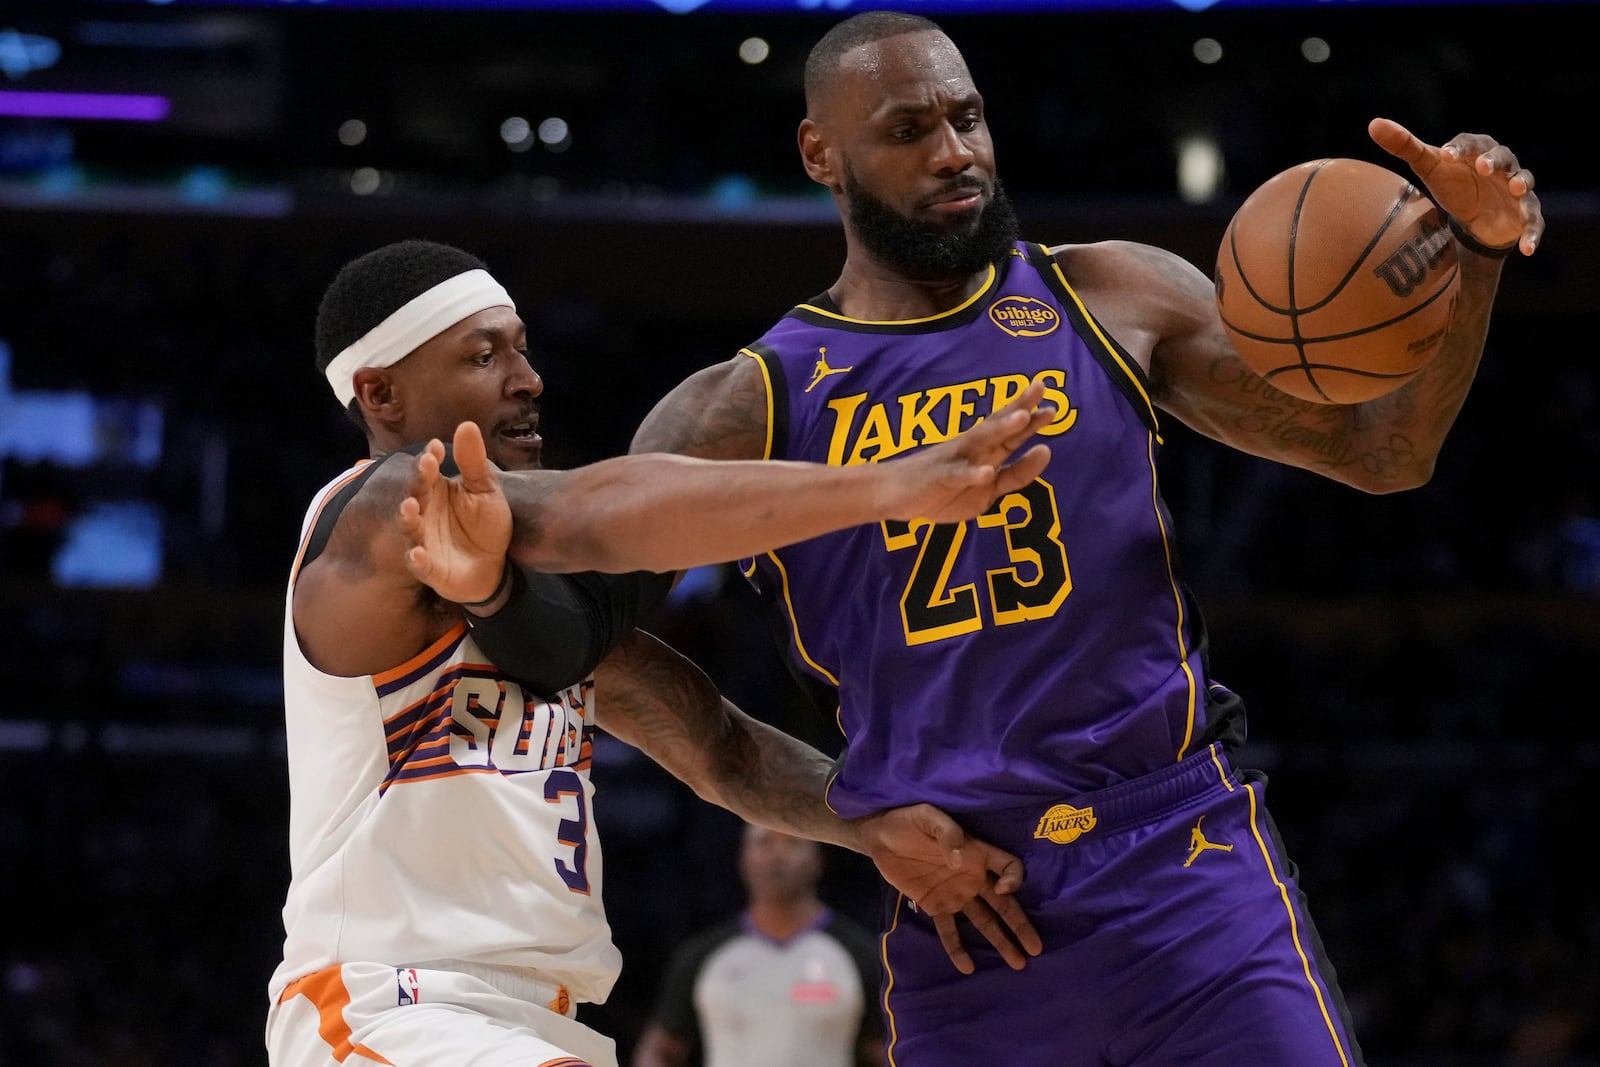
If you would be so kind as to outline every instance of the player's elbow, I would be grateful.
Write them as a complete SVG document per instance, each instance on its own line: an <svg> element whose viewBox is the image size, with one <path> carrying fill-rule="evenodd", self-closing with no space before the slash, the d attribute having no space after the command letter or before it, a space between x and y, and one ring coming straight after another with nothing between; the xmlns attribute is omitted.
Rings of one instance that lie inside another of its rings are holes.
<svg viewBox="0 0 1600 1067"><path fill-rule="evenodd" d="M513 561L527 568L548 573L568 573L580 571L615 573L650 568L643 551L628 552L626 545L619 545L607 525L608 516L596 508L582 513L552 509L533 521L519 520L509 554Z"/></svg>
<svg viewBox="0 0 1600 1067"><path fill-rule="evenodd" d="M1419 488L1431 481L1435 468L1434 458L1419 458L1409 463L1385 469L1372 470L1364 467L1341 478L1346 484L1371 495L1386 495Z"/></svg>

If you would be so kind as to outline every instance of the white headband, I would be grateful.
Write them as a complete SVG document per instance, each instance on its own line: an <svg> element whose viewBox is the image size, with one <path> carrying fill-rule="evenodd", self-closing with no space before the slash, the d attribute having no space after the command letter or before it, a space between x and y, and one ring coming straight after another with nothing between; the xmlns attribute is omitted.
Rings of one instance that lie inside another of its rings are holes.
<svg viewBox="0 0 1600 1067"><path fill-rule="evenodd" d="M342 405L348 406L355 395L353 373L364 367L387 367L397 362L443 330L469 316L492 307L505 306L515 310L515 305L504 288L486 270L474 269L452 277L423 292L396 310L330 361L324 373Z"/></svg>

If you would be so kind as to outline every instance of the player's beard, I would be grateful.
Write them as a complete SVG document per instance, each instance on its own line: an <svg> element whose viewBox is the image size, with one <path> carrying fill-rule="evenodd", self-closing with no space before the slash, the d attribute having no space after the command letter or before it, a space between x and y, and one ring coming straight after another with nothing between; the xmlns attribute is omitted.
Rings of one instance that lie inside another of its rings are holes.
<svg viewBox="0 0 1600 1067"><path fill-rule="evenodd" d="M991 198L980 210L976 221L965 219L942 223L908 217L873 195L846 166L844 180L851 228L866 250L883 263L908 278L919 281L948 281L967 277L1008 255L1018 235L1018 221L1000 180L994 179Z"/></svg>

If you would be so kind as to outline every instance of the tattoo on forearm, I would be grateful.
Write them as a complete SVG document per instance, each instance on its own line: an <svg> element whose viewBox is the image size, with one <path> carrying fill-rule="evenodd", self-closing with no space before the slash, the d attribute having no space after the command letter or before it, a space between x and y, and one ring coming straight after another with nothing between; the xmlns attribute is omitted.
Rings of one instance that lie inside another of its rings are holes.
<svg viewBox="0 0 1600 1067"><path fill-rule="evenodd" d="M725 702L709 678L689 661L652 639L636 633L610 655L599 671L599 704L602 728L644 752L707 799L755 822L819 840L842 842L844 826L827 808L821 796L831 764L825 755L802 742L749 717Z"/></svg>
<svg viewBox="0 0 1600 1067"><path fill-rule="evenodd" d="M1231 353L1220 353L1212 362L1209 373L1213 385L1232 388L1235 401L1229 408L1228 437L1255 441L1254 450L1276 457L1291 457L1299 465L1328 472L1357 468L1386 481L1398 481L1418 463L1428 460L1417 439L1441 439L1455 413L1453 408L1433 426L1425 427L1417 390L1406 386L1384 397L1358 405L1315 404L1284 393L1248 369ZM1429 369L1422 373L1461 374L1454 365ZM1443 386L1443 391L1466 387L1464 381Z"/></svg>

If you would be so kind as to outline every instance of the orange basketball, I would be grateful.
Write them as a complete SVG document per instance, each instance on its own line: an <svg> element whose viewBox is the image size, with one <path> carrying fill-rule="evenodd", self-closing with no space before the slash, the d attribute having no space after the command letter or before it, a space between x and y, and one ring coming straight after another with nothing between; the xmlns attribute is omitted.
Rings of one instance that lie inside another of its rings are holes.
<svg viewBox="0 0 1600 1067"><path fill-rule="evenodd" d="M1346 157L1304 162L1269 179L1243 202L1223 235L1214 276L1216 300L1225 329L1238 353L1258 375L1280 390L1307 401L1329 404L1355 403L1383 395L1401 386L1436 355L1451 324L1459 291L1458 249L1444 216L1428 198L1399 174L1374 164Z"/></svg>

